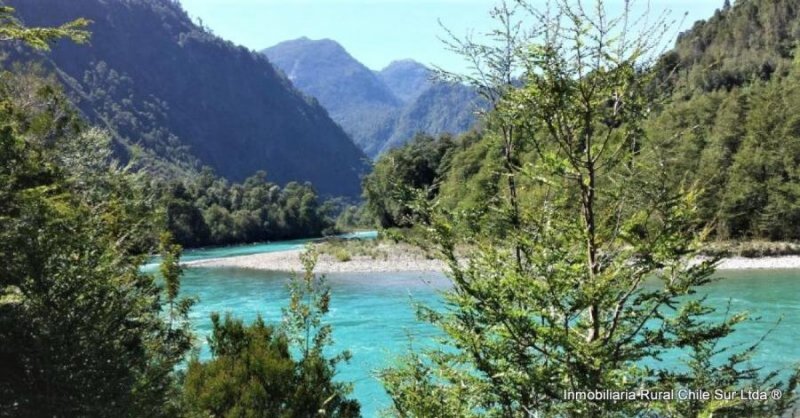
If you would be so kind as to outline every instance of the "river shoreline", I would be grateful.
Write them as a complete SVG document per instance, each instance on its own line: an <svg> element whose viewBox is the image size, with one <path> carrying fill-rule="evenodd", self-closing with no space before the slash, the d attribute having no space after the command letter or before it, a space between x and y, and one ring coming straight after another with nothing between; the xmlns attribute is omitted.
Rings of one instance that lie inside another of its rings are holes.
<svg viewBox="0 0 800 418"><path fill-rule="evenodd" d="M385 246L385 257L355 256L346 261L337 260L334 256L324 253L320 255L315 271L322 274L333 273L359 273L446 272L447 268L446 264L439 260L429 258L420 253L391 246ZM272 271L294 272L303 270L299 257L302 250L289 250L275 252L184 262L185 267L212 267L237 268ZM744 257L732 257L721 259L717 270L759 270L782 269L800 269L800 256L783 256L748 258Z"/></svg>

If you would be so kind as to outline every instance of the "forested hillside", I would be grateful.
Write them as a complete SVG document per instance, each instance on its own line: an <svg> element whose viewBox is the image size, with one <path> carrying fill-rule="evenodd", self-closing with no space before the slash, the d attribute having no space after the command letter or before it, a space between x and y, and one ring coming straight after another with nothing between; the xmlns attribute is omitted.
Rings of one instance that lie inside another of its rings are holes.
<svg viewBox="0 0 800 418"><path fill-rule="evenodd" d="M729 1L707 21L698 22L688 31L680 35L673 50L661 59L664 70L674 68L675 74L667 83L673 91L673 99L648 123L649 137L673 160L672 183L697 181L704 189L699 202L704 220L713 224L716 238L788 240L800 240L800 126L797 111L800 100L800 62L797 57L800 34L800 2L796 0L741 0L731 6Z"/></svg>
<svg viewBox="0 0 800 418"><path fill-rule="evenodd" d="M742 0L731 6L728 2L707 21L700 21L679 36L673 49L660 58L655 88L669 90L669 98L656 108L644 125L647 141L658 149L666 171L652 180L665 182L665 186L676 190L696 184L701 190L698 200L702 221L712 226L711 238L726 240L800 240L800 118L797 113L800 103L800 62L796 56L800 35L800 0ZM477 133L455 140L435 182L441 203L448 207L476 214L490 202L501 197L503 143L494 136ZM522 167L536 161L536 151L523 143L515 151ZM522 177L518 181L523 198L536 200L538 186ZM400 219L385 214L378 216L385 225L403 224ZM410 144L403 153L420 153L419 144ZM390 200L391 193L385 191L372 194Z"/></svg>
<svg viewBox="0 0 800 418"><path fill-rule="evenodd" d="M678 36L674 49L665 54L662 60L665 71L675 71L679 75L670 81L677 87L683 89L684 94L695 91L711 91L719 89L729 89L758 80L767 81L775 75L784 77L796 52L797 42L800 37L800 12L797 2L792 0L741 0L732 5L732 1L726 0L709 20L696 22L691 28Z"/></svg>
<svg viewBox="0 0 800 418"><path fill-rule="evenodd" d="M381 71L373 72L355 59L339 44L331 40L311 40L306 37L278 44L263 51L272 63L282 70L299 89L319 100L330 114L368 155L373 157L407 142L417 133L437 134L450 133L456 134L466 131L475 123L478 97L470 88L461 85L432 81L432 71L420 64L410 60L395 61Z"/></svg>
<svg viewBox="0 0 800 418"><path fill-rule="evenodd" d="M300 93L260 55L220 39L208 30L193 23L177 2L167 0L81 1L41 0L15 0L8 3L16 8L22 21L30 25L48 25L80 17L91 19L93 36L90 45L58 44L48 56L35 56L19 51L6 61L7 66L21 58L46 61L46 68L56 69L70 96L90 121L108 127L115 135L119 153L126 157L133 155L151 172L171 173L197 169L199 164L211 166L217 173L231 180L240 181L260 170L267 170L270 178L282 185L290 181L310 181L323 195L358 195L359 176L365 168L364 155L329 117L324 109Z"/></svg>
<svg viewBox="0 0 800 418"><path fill-rule="evenodd" d="M310 253L304 278L291 281L291 303L283 312L283 325L268 325L260 318L250 326L226 314L224 322L212 314L213 337L208 338L212 359L200 361L188 313L198 299L180 295L182 270L181 251L165 224L185 215L173 206L194 209L209 207L214 214L234 209L234 218L253 221L242 231L236 223L212 222L211 239L223 240L239 233L265 233L263 219L275 220L266 232L273 234L287 233L286 227L319 228L313 218L316 195L309 186L291 183L283 189L266 181L263 172L233 187L205 171L200 195L179 192L184 184L174 184L165 198L162 179L118 163L108 132L87 122L67 98L58 81L35 66L15 65L12 71L0 70L0 256L5 260L0 267L0 417L89 416L101 417L298 416L322 415L344 418L360 417L360 404L349 397L349 385L333 380L338 363L347 359L345 354L329 358L330 326L321 322L329 310L330 293L313 271L315 262ZM14 9L0 4L0 44L22 44L46 54L57 39L85 44L91 37L86 19L58 22L49 27L27 27L14 17ZM143 265L157 252L161 257L157 277ZM122 8L137 2L111 2ZM197 201L179 199L184 194Z"/></svg>

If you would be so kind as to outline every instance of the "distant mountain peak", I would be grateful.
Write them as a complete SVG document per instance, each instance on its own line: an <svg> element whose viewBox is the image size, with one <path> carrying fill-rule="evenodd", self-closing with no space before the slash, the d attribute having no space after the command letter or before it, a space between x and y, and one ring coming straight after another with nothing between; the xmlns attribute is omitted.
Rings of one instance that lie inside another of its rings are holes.
<svg viewBox="0 0 800 418"><path fill-rule="evenodd" d="M405 70L411 69L430 70L427 66L413 59L408 58L402 59L395 60L391 62L385 67L379 72L382 72L400 70L402 69Z"/></svg>
<svg viewBox="0 0 800 418"><path fill-rule="evenodd" d="M275 66L283 71L296 87L317 99L328 111L332 118L340 124L359 146L365 149L365 142L374 137L386 123L384 119L403 104L376 74L350 55L338 42L328 39L320 40L292 40L283 42L262 51ZM380 115L380 120L376 122L376 114Z"/></svg>
<svg viewBox="0 0 800 418"><path fill-rule="evenodd" d="M459 133L467 129L475 120L467 108L473 104L466 87L438 85L431 80L433 73L431 69L412 59L404 59L393 61L380 71L372 71L354 58L337 42L329 39L315 40L301 38L280 43L263 51L269 60L286 74L289 79L302 91L318 99L330 114L368 155L374 156L389 146L401 145L419 131L435 134L447 132Z"/></svg>
<svg viewBox="0 0 800 418"><path fill-rule="evenodd" d="M334 40L328 38L314 39L304 36L302 37L291 40L284 41L262 51L268 56L270 55L266 51L301 51L299 50L313 51L317 53L323 52L331 54L342 54L357 62L341 44Z"/></svg>
<svg viewBox="0 0 800 418"><path fill-rule="evenodd" d="M390 88L395 95L406 103L411 102L417 98L425 91L432 86L432 80L433 73L431 69L420 63L411 59L403 59L394 61L377 73L379 78Z"/></svg>

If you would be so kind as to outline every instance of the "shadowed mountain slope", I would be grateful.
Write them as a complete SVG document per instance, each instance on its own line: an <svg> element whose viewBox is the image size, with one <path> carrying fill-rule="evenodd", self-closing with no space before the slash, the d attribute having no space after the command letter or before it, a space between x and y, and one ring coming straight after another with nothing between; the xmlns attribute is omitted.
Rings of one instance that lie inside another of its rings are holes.
<svg viewBox="0 0 800 418"><path fill-rule="evenodd" d="M69 89L77 104L92 122L104 125L116 133L117 139L129 153L143 153L153 159L192 166L194 159L232 180L241 180L259 170L266 170L272 180L282 183L293 181L310 181L322 194L358 196L361 173L365 170L364 155L321 106L298 91L263 56L223 40L193 23L178 3L168 0L15 0L7 3L17 9L19 17L28 25L47 26L81 17L93 20L90 45L58 44L47 57Z"/></svg>

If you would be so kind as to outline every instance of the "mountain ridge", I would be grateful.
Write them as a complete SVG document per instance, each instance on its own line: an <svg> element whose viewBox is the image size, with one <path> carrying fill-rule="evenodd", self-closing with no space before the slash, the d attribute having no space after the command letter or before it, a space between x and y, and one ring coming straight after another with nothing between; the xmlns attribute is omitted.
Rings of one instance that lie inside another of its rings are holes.
<svg viewBox="0 0 800 418"><path fill-rule="evenodd" d="M261 51L273 64L284 72L297 88L319 101L368 156L374 157L411 139L415 134L423 132L435 135L447 133L458 134L467 130L476 120L472 111L479 97L467 87L434 81L432 70L413 60L405 59L394 61L381 70L371 70L352 56L343 46L330 39L313 40L306 37L296 39L282 42Z"/></svg>
<svg viewBox="0 0 800 418"><path fill-rule="evenodd" d="M320 105L299 91L261 55L222 39L193 23L179 3L165 0L132 0L118 1L84 0L72 2L53 0L12 0L7 3L16 8L21 21L33 26L48 26L79 17L90 18L93 37L88 45L57 44L46 58L92 123L104 125L117 133L121 143L133 154L143 150L154 158L179 159L188 154L230 180L240 181L260 170L267 170L271 179L280 183L310 181L323 194L357 197L360 192L360 176L366 169L365 156Z"/></svg>

